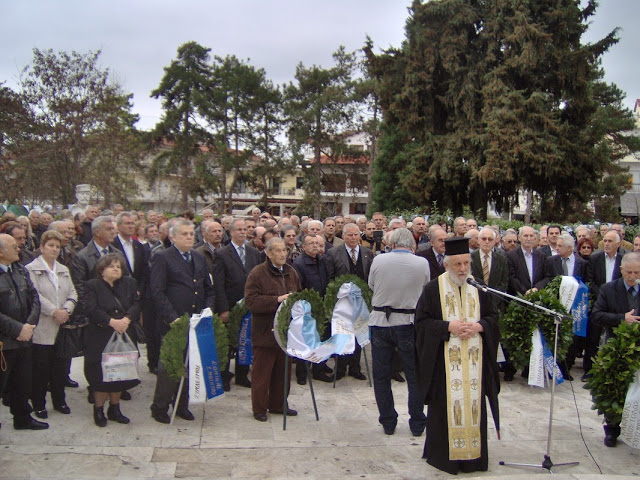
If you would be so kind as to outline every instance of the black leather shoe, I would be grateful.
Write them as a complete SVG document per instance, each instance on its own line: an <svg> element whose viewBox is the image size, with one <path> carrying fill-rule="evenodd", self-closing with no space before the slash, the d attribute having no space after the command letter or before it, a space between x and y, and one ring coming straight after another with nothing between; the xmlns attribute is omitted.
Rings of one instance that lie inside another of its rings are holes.
<svg viewBox="0 0 640 480"><path fill-rule="evenodd" d="M74 388L78 388L79 386L78 382L75 381L67 377L65 384L65 387Z"/></svg>
<svg viewBox="0 0 640 480"><path fill-rule="evenodd" d="M333 374L333 369L327 366L329 365L325 364L323 366L323 371L328 374Z"/></svg>
<svg viewBox="0 0 640 480"><path fill-rule="evenodd" d="M391 378L396 381L402 383L406 382L405 381L405 378L399 373L394 373Z"/></svg>
<svg viewBox="0 0 640 480"><path fill-rule="evenodd" d="M93 391L89 390L88 389L87 399L88 403L92 404L96 403L95 402Z"/></svg>
<svg viewBox="0 0 640 480"><path fill-rule="evenodd" d="M387 435L393 435L395 432L395 426L387 426L383 425L384 433Z"/></svg>
<svg viewBox="0 0 640 480"><path fill-rule="evenodd" d="M70 408L65 404L61 404L63 405L54 406L54 410L55 410L63 414L70 414Z"/></svg>
<svg viewBox="0 0 640 480"><path fill-rule="evenodd" d="M297 380L297 384L300 385L306 385L307 383L307 382L306 378L302 379L304 378L298 378Z"/></svg>
<svg viewBox="0 0 640 480"><path fill-rule="evenodd" d="M227 380L223 380L223 390L226 392L230 391L230 381L228 378Z"/></svg>
<svg viewBox="0 0 640 480"><path fill-rule="evenodd" d="M49 424L44 422L38 421L29 416L26 421L22 422L16 422L14 419L14 430L43 430L49 428Z"/></svg>
<svg viewBox="0 0 640 480"><path fill-rule="evenodd" d="M574 381L574 376L573 378L570 374L567 374L563 375L564 380L570 381Z"/></svg>
<svg viewBox="0 0 640 480"><path fill-rule="evenodd" d="M615 447L617 444L617 439L614 435L606 434L604 440L604 445L608 447Z"/></svg>
<svg viewBox="0 0 640 480"><path fill-rule="evenodd" d="M366 380L366 376L360 372L352 372L354 373L349 373L349 376L359 380Z"/></svg>
<svg viewBox="0 0 640 480"><path fill-rule="evenodd" d="M158 368L156 367L149 367L149 371L151 374L158 375Z"/></svg>
<svg viewBox="0 0 640 480"><path fill-rule="evenodd" d="M254 419L260 422L266 422L268 419L268 417L266 413L254 413L253 415Z"/></svg>
<svg viewBox="0 0 640 480"><path fill-rule="evenodd" d="M110 405L107 411L107 416L108 420L116 421L118 423L122 424L126 424L130 423L130 419L126 417L121 413L120 409L119 404Z"/></svg>
<svg viewBox="0 0 640 480"><path fill-rule="evenodd" d="M34 412L35 416L41 419L47 419L48 417L48 413L46 409L42 409L44 410L35 410Z"/></svg>
<svg viewBox="0 0 640 480"><path fill-rule="evenodd" d="M165 424L169 424L171 420L169 416L166 412L155 412L157 413L152 413L152 419L153 417L157 422Z"/></svg>
<svg viewBox="0 0 640 480"><path fill-rule="evenodd" d="M107 419L104 414L103 407L96 407L94 404L93 410L94 418L94 422L97 426L102 427L106 427L107 423Z"/></svg>
<svg viewBox="0 0 640 480"><path fill-rule="evenodd" d="M587 373L587 374L582 375L581 380L583 382L587 382L592 376L592 375Z"/></svg>
<svg viewBox="0 0 640 480"><path fill-rule="evenodd" d="M412 436L417 437L421 437L424 431L424 429L422 430L411 430L411 432Z"/></svg>
<svg viewBox="0 0 640 480"><path fill-rule="evenodd" d="M122 400L128 401L132 399L132 398L131 394L128 391L124 390L126 391L122 391L120 398Z"/></svg>
<svg viewBox="0 0 640 480"><path fill-rule="evenodd" d="M322 382L329 383L333 382L333 377L330 376L326 374L322 373L322 374L313 375L313 380L316 380Z"/></svg>
<svg viewBox="0 0 640 480"><path fill-rule="evenodd" d="M512 382L514 378L514 373L510 372L506 372L504 376L504 381L508 382Z"/></svg>
<svg viewBox="0 0 640 480"><path fill-rule="evenodd" d="M178 408L176 415L181 418L188 421L192 421L196 418L195 417L187 408Z"/></svg>
<svg viewBox="0 0 640 480"><path fill-rule="evenodd" d="M295 410L290 408L287 408L287 416L297 416L298 414L299 413ZM270 413L275 414L283 414L283 411L274 411L270 410Z"/></svg>
<svg viewBox="0 0 640 480"><path fill-rule="evenodd" d="M245 378L236 377L235 384L243 387L250 388L251 388L251 382L248 378L244 377Z"/></svg>

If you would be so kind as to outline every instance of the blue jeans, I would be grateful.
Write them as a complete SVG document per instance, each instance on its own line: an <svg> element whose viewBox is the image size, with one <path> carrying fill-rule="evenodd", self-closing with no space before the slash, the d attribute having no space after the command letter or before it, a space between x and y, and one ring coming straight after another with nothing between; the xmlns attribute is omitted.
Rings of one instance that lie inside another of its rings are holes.
<svg viewBox="0 0 640 480"><path fill-rule="evenodd" d="M390 327L370 327L370 335L372 347L373 383L375 397L379 412L379 423L386 427L396 427L398 415L394 407L394 400L391 386L392 358L396 347L404 369L408 390L408 407L410 416L409 425L412 432L422 433L426 424L426 418L424 412L424 405L418 394L417 389L415 365L415 336L413 324Z"/></svg>

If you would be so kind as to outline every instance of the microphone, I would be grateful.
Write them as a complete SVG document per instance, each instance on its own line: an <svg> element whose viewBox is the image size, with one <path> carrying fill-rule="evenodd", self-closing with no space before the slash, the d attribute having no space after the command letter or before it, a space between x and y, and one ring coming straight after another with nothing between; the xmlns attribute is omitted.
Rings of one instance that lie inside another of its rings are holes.
<svg viewBox="0 0 640 480"><path fill-rule="evenodd" d="M487 292L487 289L485 285L481 284L473 279L473 278L470 277L466 279L466 283L476 288L485 292Z"/></svg>

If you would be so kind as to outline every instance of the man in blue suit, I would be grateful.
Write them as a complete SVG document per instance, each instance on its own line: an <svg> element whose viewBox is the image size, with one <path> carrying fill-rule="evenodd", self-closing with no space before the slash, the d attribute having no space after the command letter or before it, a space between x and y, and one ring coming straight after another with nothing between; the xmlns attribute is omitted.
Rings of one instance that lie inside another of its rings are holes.
<svg viewBox="0 0 640 480"><path fill-rule="evenodd" d="M151 294L156 303L156 312L158 324L162 337L169 331L170 324L186 314L200 313L205 307L214 308L214 292L205 258L193 249L195 241L194 225L186 219L179 219L171 228L169 234L173 245L153 256L151 266ZM160 362L153 402L151 406L152 418L161 423L170 423L168 408L177 392L178 382L170 379L162 362ZM177 402L177 415L186 420L193 420L194 416L188 409L187 388L185 384L181 397Z"/></svg>

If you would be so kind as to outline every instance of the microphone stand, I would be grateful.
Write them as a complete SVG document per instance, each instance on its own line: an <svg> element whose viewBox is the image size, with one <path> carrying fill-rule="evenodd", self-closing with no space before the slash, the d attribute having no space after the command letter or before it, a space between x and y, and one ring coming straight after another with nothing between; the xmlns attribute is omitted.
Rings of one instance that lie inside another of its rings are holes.
<svg viewBox="0 0 640 480"><path fill-rule="evenodd" d="M579 462L567 462L554 464L551 459L551 445L553 422L554 399L556 380L557 354L559 327L563 320L573 320L573 318L566 315L533 303L529 301L486 286L477 282L471 278L467 278L467 283L482 291L507 298L516 302L527 305L544 313L554 318L555 327L554 360L552 371L551 390L551 394L549 412L548 431L546 453L541 464L531 464L500 461L498 465L520 467L542 468L546 470L550 473L554 473L551 468L555 467L579 465Z"/></svg>

